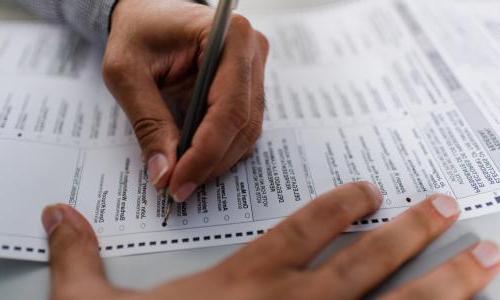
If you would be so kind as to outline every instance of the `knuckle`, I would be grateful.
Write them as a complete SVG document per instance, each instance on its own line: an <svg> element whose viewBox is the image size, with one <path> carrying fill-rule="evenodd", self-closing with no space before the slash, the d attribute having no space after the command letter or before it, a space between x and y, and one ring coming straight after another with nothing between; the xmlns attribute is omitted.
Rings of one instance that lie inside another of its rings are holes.
<svg viewBox="0 0 500 300"><path fill-rule="evenodd" d="M243 31L244 32L249 33L252 31L253 31L251 23L247 18L239 14L234 14L232 17L231 21L231 25L236 29L239 31Z"/></svg>
<svg viewBox="0 0 500 300"><path fill-rule="evenodd" d="M380 204L380 200L378 197L374 196L373 190L369 187L369 183L365 182L353 182L345 185L346 189L351 189L354 193L352 194L356 194L361 195L362 201L363 199L362 204L367 206L369 210L373 211L374 210L378 209Z"/></svg>
<svg viewBox="0 0 500 300"><path fill-rule="evenodd" d="M87 247L88 245L92 246L96 245L97 241L93 233L88 230L75 229L71 227L66 225L62 225L56 229L50 238L51 248L57 251L65 251L72 247L79 247L83 246Z"/></svg>
<svg viewBox="0 0 500 300"><path fill-rule="evenodd" d="M254 146L260 136L261 136L262 132L262 122L261 122L257 120L251 120L241 134L245 148L249 149Z"/></svg>
<svg viewBox="0 0 500 300"><path fill-rule="evenodd" d="M252 74L252 62L251 58L243 56L238 59L237 68L237 79L241 85L242 84L244 85L242 86L247 86L248 83L250 83ZM248 97L250 93L246 90L244 91L242 90L243 95L240 96L243 96Z"/></svg>
<svg viewBox="0 0 500 300"><path fill-rule="evenodd" d="M282 225L279 232L282 237L285 244L290 245L303 245L307 243L308 237L307 231L303 224L299 222L294 219L290 219L288 223Z"/></svg>
<svg viewBox="0 0 500 300"><path fill-rule="evenodd" d="M435 227L433 223L431 218L426 214L424 210L415 208L408 210L409 219L411 223L411 227L415 228L417 233L425 240L432 239L435 235Z"/></svg>
<svg viewBox="0 0 500 300"><path fill-rule="evenodd" d="M238 131L242 130L244 128L248 125L249 121L249 110L246 105L240 106L233 105L229 110L225 119L226 119L227 123Z"/></svg>
<svg viewBox="0 0 500 300"><path fill-rule="evenodd" d="M257 38L259 42L261 47L264 51L264 53L268 54L270 47L270 43L267 37L262 33L258 31L257 32Z"/></svg>
<svg viewBox="0 0 500 300"><path fill-rule="evenodd" d="M262 119L266 108L266 98L262 81L262 85L257 88L255 92L256 92L256 94L255 101L251 104L254 106L254 110L258 117Z"/></svg>
<svg viewBox="0 0 500 300"><path fill-rule="evenodd" d="M66 226L62 225L55 229L53 233L50 237L50 242L52 250L53 249L62 250L66 249L72 245L79 242L79 235L74 231Z"/></svg>
<svg viewBox="0 0 500 300"><path fill-rule="evenodd" d="M354 219L352 211L348 206L338 201L332 201L329 198L330 202L326 200L318 203L318 207L315 211L315 219L321 219L334 218L337 225L338 224L350 224Z"/></svg>
<svg viewBox="0 0 500 300"><path fill-rule="evenodd" d="M144 146L148 145L157 135L161 131L166 127L166 122L163 120L151 118L142 118L137 120L137 121L133 123L133 129L138 140L141 145Z"/></svg>
<svg viewBox="0 0 500 300"><path fill-rule="evenodd" d="M200 146L196 145L192 145L193 154L195 152L197 157L196 162L198 168L202 167L208 171L208 167L214 168L217 162L221 159L221 155L222 155L220 150L219 145L213 143L213 142L208 141L205 143L201 143ZM195 172L198 173L200 172Z"/></svg>
<svg viewBox="0 0 500 300"><path fill-rule="evenodd" d="M382 270L392 271L398 268L404 259L401 254L402 254L401 249L395 246L393 236L389 236L380 232L376 231L368 235L363 238L364 245L370 245L371 252L375 258L377 256L377 263L380 269ZM354 263L361 261L366 257L366 252L362 250L361 254L358 253L357 257L357 261L353 262Z"/></svg>
<svg viewBox="0 0 500 300"><path fill-rule="evenodd" d="M109 54L105 56L102 69L103 69L103 77L107 85L113 85L114 83L123 79L129 67L127 62L118 58L111 58L116 55Z"/></svg>
<svg viewBox="0 0 500 300"><path fill-rule="evenodd" d="M352 266L355 264L359 264L358 259L359 258L353 257L350 253L346 253L341 257L346 259L340 260L335 264L330 267L326 267L323 272L326 272L327 277L332 278L338 285L340 282L344 283L351 283L353 278Z"/></svg>
<svg viewBox="0 0 500 300"><path fill-rule="evenodd" d="M457 283L460 283L461 286L466 286L475 285L476 281L480 281L481 277L480 268L476 267L476 263L472 257L466 255L462 255L450 261L446 269L445 269L447 273L452 274L455 276Z"/></svg>

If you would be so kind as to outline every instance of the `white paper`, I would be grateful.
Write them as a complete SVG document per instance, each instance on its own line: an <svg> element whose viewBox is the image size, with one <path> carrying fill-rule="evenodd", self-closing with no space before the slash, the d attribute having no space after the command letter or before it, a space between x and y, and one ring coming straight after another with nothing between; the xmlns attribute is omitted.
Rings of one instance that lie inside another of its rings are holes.
<svg viewBox="0 0 500 300"><path fill-rule="evenodd" d="M431 193L440 192L458 197L465 218L500 212L500 71L500 41L493 17L477 3L474 10L444 2L425 1L356 1L351 4L333 5L254 18L256 27L267 34L272 44L266 82L267 107L263 134L252 157L234 167L224 176L203 186L184 204L178 204L166 229L161 226L165 201L148 182L140 151L128 121L100 80L100 52L58 26L1 22L0 29L0 213L0 257L47 261L48 248L40 217L43 206L60 202L72 205L85 215L98 235L102 256L114 256L246 242L260 235L318 195L338 185L352 181L369 180L378 184L384 195L383 208L375 215L353 223L349 231L368 230L387 222Z"/></svg>

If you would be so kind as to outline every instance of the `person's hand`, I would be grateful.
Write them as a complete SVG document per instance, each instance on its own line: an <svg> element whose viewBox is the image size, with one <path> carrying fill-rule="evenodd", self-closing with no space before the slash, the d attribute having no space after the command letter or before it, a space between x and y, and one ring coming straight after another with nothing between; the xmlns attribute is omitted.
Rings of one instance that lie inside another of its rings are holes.
<svg viewBox="0 0 500 300"><path fill-rule="evenodd" d="M83 217L69 206L57 205L46 208L41 219L49 235L51 272L52 276L52 299L176 299L193 300L300 299L356 299L363 296L450 227L458 219L459 211L456 201L444 195L434 195L409 210L388 224L364 235L354 243L313 268L309 267L311 261L334 239L354 221L374 212L381 204L381 195L373 185L366 183L344 185L321 196L264 235L218 265L203 272L168 283L147 291L131 291L114 287L107 281L102 263L97 250L97 241L91 227ZM484 287L499 270L499 249L492 242L481 242L473 246L433 271L382 296L382 299L468 299Z"/></svg>
<svg viewBox="0 0 500 300"><path fill-rule="evenodd" d="M197 186L209 179L222 174L240 160L250 154L261 132L264 107L264 71L268 50L268 42L262 34L254 30L245 18L236 14L231 18L224 49L216 76L209 92L207 113L194 137L191 147L179 161L175 155L179 137L179 129L173 114L163 99L179 108L181 112L187 108L199 66L202 60L213 20L214 9L182 0L119 0L112 15L110 32L103 63L103 73L106 84L129 118L143 152L143 157L147 164L150 181L159 189L167 186L177 202L185 200Z"/></svg>

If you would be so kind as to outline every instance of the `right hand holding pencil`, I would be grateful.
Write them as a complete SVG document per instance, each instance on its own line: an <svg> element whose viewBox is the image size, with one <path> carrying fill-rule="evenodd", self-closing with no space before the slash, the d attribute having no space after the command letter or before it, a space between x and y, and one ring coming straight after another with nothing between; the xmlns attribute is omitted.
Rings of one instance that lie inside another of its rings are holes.
<svg viewBox="0 0 500 300"><path fill-rule="evenodd" d="M147 164L150 181L159 189L167 187L177 201L183 201L201 184L212 178L222 174L243 158L250 154L261 132L264 108L264 69L268 53L268 42L262 34L254 30L245 18L235 14L231 20L219 68L208 95L208 111L193 139L192 146L179 161L175 155L179 137L179 127L163 98L184 110L187 108L198 69L202 59L213 19L214 10L208 7L178 0L156 1L120 0L113 13L110 32L103 65L104 76L106 84L129 118L142 149L144 159Z"/></svg>

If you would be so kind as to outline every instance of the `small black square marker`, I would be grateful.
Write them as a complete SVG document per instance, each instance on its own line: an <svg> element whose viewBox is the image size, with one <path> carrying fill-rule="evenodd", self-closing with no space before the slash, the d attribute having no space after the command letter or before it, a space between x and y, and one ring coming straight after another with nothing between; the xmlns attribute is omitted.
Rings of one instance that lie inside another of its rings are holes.
<svg viewBox="0 0 500 300"><path fill-rule="evenodd" d="M10 248L10 246L6 245L2 245L2 249L5 250L11 249Z"/></svg>
<svg viewBox="0 0 500 300"><path fill-rule="evenodd" d="M377 219L373 219L370 221L374 224L379 223L379 220Z"/></svg>
<svg viewBox="0 0 500 300"><path fill-rule="evenodd" d="M385 222L389 222L389 219L387 218L382 218L382 222L387 223Z"/></svg>
<svg viewBox="0 0 500 300"><path fill-rule="evenodd" d="M164 240L160 241L160 244L163 245L167 244L167 240Z"/></svg>
<svg viewBox="0 0 500 300"><path fill-rule="evenodd" d="M264 230L259 230L258 229L257 234L261 235L259 234L264 234Z"/></svg>
<svg viewBox="0 0 500 300"><path fill-rule="evenodd" d="M361 220L361 224L365 225L369 224L368 220Z"/></svg>
<svg viewBox="0 0 500 300"><path fill-rule="evenodd" d="M118 246L117 244L117 249L123 249L124 247L124 245L123 244L119 244Z"/></svg>
<svg viewBox="0 0 500 300"><path fill-rule="evenodd" d="M223 237L220 235L216 235L215 234L214 239L220 239Z"/></svg>
<svg viewBox="0 0 500 300"><path fill-rule="evenodd" d="M27 246L26 251L31 252L35 251L34 250L33 248L29 247L28 248Z"/></svg>
<svg viewBox="0 0 500 300"><path fill-rule="evenodd" d="M254 234L254 232L252 231L247 231L246 234L248 236L250 236Z"/></svg>
<svg viewBox="0 0 500 300"><path fill-rule="evenodd" d="M172 241L171 239L171 243L174 244L178 243L178 240L177 239L173 239Z"/></svg>
<svg viewBox="0 0 500 300"><path fill-rule="evenodd" d="M467 211L471 211L472 209L473 208L469 206L464 208L466 212Z"/></svg>
<svg viewBox="0 0 500 300"><path fill-rule="evenodd" d="M107 246L106 245L105 250L111 250L114 248L111 246Z"/></svg>
<svg viewBox="0 0 500 300"><path fill-rule="evenodd" d="M193 241L195 242L200 241L200 237L193 237Z"/></svg>
<svg viewBox="0 0 500 300"><path fill-rule="evenodd" d="M189 238L184 238L183 237L182 242L185 243L189 242Z"/></svg>
<svg viewBox="0 0 500 300"><path fill-rule="evenodd" d="M16 251L21 251L22 249L22 247L18 246L14 246L13 250L14 249Z"/></svg>
<svg viewBox="0 0 500 300"><path fill-rule="evenodd" d="M482 208L482 205L481 204L477 204L474 206L478 209Z"/></svg>
<svg viewBox="0 0 500 300"><path fill-rule="evenodd" d="M150 241L149 245L153 246L157 244L157 242L155 241Z"/></svg>
<svg viewBox="0 0 500 300"><path fill-rule="evenodd" d="M128 244L127 245L128 248L132 248L136 245L134 243L130 243Z"/></svg>
<svg viewBox="0 0 500 300"><path fill-rule="evenodd" d="M238 232L235 234L238 238L239 237L243 236L243 233L242 232Z"/></svg>
<svg viewBox="0 0 500 300"><path fill-rule="evenodd" d="M498 197L495 198L495 199L498 204L500 204L500 196Z"/></svg>
<svg viewBox="0 0 500 300"><path fill-rule="evenodd" d="M226 233L224 237L227 238L231 238L232 236L232 234L228 233L227 235Z"/></svg>
<svg viewBox="0 0 500 300"><path fill-rule="evenodd" d="M493 204L493 202L487 202L486 205L488 206L492 206Z"/></svg>
<svg viewBox="0 0 500 300"><path fill-rule="evenodd" d="M46 252L45 249L38 249L38 253L41 253L42 254Z"/></svg>
<svg viewBox="0 0 500 300"><path fill-rule="evenodd" d="M211 237L209 236L204 236L203 239L206 240L210 240Z"/></svg>
<svg viewBox="0 0 500 300"><path fill-rule="evenodd" d="M139 247L143 247L147 244L144 242L139 242L138 245Z"/></svg>

